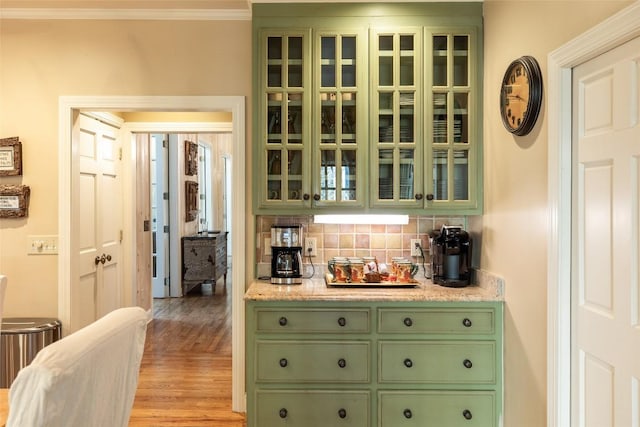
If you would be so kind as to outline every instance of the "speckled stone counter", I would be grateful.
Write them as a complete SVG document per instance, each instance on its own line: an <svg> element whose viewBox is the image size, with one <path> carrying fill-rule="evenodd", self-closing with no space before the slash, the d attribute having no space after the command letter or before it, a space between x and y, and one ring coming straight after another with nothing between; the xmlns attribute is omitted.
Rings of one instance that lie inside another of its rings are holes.
<svg viewBox="0 0 640 427"><path fill-rule="evenodd" d="M327 286L324 279L305 279L301 285L273 285L266 281L257 280L253 282L245 294L244 299L255 301L397 301L409 302L432 301L454 302L477 301L502 301L503 299L500 287L483 286L473 285L462 288L449 288L433 284L430 280L421 281L414 287L377 287L373 288L365 287L331 287Z"/></svg>

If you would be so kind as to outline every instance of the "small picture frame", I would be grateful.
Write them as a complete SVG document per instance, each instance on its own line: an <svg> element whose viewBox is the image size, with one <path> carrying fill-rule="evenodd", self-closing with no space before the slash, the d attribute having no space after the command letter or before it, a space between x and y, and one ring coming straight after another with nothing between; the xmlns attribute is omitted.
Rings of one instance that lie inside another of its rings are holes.
<svg viewBox="0 0 640 427"><path fill-rule="evenodd" d="M22 175L22 155L21 142L19 141L19 137L13 137L7 138L0 139L0 176L17 176Z"/></svg>
<svg viewBox="0 0 640 427"><path fill-rule="evenodd" d="M185 181L185 188L186 216L185 221L190 222L196 220L199 212L198 209L198 183L193 181Z"/></svg>
<svg viewBox="0 0 640 427"><path fill-rule="evenodd" d="M6 185L0 184L0 218L19 218L28 216L28 212L30 192L30 187L23 185Z"/></svg>
<svg viewBox="0 0 640 427"><path fill-rule="evenodd" d="M185 174L189 176L197 175L198 163L198 147L196 143L186 140L185 141Z"/></svg>

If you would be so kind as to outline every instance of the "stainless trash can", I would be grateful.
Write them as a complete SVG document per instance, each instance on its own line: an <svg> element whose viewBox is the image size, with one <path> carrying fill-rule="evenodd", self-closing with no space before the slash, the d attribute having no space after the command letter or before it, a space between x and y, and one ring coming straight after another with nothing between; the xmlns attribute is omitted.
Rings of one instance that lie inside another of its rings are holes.
<svg viewBox="0 0 640 427"><path fill-rule="evenodd" d="M61 324L59 320L50 318L4 318L1 325L0 338L1 342L0 347L0 388L9 388L20 369L28 365L34 359L37 352L47 345L61 338Z"/></svg>

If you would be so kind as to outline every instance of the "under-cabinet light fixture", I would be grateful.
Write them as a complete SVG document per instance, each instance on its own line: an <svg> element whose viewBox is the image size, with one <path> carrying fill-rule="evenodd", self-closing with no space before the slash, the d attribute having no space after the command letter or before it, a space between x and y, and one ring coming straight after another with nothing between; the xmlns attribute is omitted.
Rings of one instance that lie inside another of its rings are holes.
<svg viewBox="0 0 640 427"><path fill-rule="evenodd" d="M400 215L396 214L390 215L375 214L351 215L331 215L326 214L322 215L314 215L314 223L323 224L388 224L386 225L397 224L404 225L408 224L408 215Z"/></svg>

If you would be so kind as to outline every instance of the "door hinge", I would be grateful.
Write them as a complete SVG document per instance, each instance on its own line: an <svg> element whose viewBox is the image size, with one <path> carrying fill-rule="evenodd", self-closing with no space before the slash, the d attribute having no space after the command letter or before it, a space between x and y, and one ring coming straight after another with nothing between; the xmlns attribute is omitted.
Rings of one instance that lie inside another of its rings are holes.
<svg viewBox="0 0 640 427"><path fill-rule="evenodd" d="M164 192L163 195L163 200L169 200L169 192Z"/></svg>
<svg viewBox="0 0 640 427"><path fill-rule="evenodd" d="M170 228L169 227L168 225L165 225L163 229L165 233L169 233Z"/></svg>
<svg viewBox="0 0 640 427"><path fill-rule="evenodd" d="M169 277L165 277L164 282L164 286L166 287L170 286L170 279Z"/></svg>
<svg viewBox="0 0 640 427"><path fill-rule="evenodd" d="M124 241L123 240L123 230L120 230L119 235L120 242Z"/></svg>
<svg viewBox="0 0 640 427"><path fill-rule="evenodd" d="M119 155L119 160L122 160L123 155L123 151L121 147L119 149L118 157Z"/></svg>

